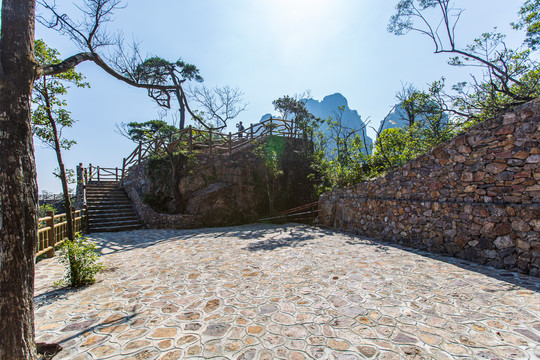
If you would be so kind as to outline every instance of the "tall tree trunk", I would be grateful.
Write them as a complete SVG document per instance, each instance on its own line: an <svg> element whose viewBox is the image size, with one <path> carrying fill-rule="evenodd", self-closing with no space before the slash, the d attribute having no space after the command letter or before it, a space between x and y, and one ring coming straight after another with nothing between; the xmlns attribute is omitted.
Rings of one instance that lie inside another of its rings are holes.
<svg viewBox="0 0 540 360"><path fill-rule="evenodd" d="M180 91L180 85L176 76L173 69L172 71L171 69L170 75L175 86L175 95L179 104L179 108L180 118L179 128L180 130L184 129L185 125L185 106L184 101L182 95Z"/></svg>
<svg viewBox="0 0 540 360"><path fill-rule="evenodd" d="M19 360L36 359L34 336L34 312L33 303L35 250L37 226L37 186L31 126L31 113L30 102L36 67L33 57L35 6L35 0L3 0L0 51L0 288L0 359Z"/></svg>
<svg viewBox="0 0 540 360"><path fill-rule="evenodd" d="M184 102L181 97L179 101L180 102L180 106L179 110L180 114L180 121L179 128L180 130L184 129L185 125L185 106Z"/></svg>
<svg viewBox="0 0 540 360"><path fill-rule="evenodd" d="M66 214L67 230L67 236L69 240L74 240L74 233L73 218L71 208L71 203L70 199L66 172L62 157L60 142L59 136L55 120L51 111L51 106L49 94L46 81L46 77L44 77L43 93L46 105L47 118L54 136L54 147L56 154L60 172L59 177L62 184Z"/></svg>

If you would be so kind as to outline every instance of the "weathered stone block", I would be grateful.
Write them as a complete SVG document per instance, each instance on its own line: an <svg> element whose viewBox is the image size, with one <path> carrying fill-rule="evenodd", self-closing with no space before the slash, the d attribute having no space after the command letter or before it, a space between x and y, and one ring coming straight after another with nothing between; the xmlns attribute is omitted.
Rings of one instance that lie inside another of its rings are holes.
<svg viewBox="0 0 540 360"><path fill-rule="evenodd" d="M496 175L502 172L508 167L506 164L502 163L491 163L487 165L486 164L485 171L487 172Z"/></svg>
<svg viewBox="0 0 540 360"><path fill-rule="evenodd" d="M531 228L527 222L517 219L519 220L513 220L512 223L512 228L514 231L518 231L525 232L530 230Z"/></svg>
<svg viewBox="0 0 540 360"><path fill-rule="evenodd" d="M514 132L515 128L514 126L509 124L510 125L504 125L500 127L499 127L493 132L497 135L502 135L511 134Z"/></svg>

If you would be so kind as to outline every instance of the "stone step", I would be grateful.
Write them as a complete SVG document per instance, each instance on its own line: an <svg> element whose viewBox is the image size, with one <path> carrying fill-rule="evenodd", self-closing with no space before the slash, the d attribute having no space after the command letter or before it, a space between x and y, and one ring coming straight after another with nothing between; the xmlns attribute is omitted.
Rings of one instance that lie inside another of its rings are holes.
<svg viewBox="0 0 540 360"><path fill-rule="evenodd" d="M87 189L86 191L86 195L110 195L121 194L125 194L125 192L121 189Z"/></svg>
<svg viewBox="0 0 540 360"><path fill-rule="evenodd" d="M121 220L123 219L116 220L112 219L103 223L103 224L107 224L107 226L110 226L110 224L124 225L128 224L127 225L141 224L140 223L137 219L129 219ZM94 222L94 225L98 226L102 226L99 224L95 224Z"/></svg>
<svg viewBox="0 0 540 360"><path fill-rule="evenodd" d="M133 210L129 210L128 212L127 208L125 211L111 211L89 212L88 214L88 218L91 219L108 219L120 217L132 216L136 216L136 214Z"/></svg>
<svg viewBox="0 0 540 360"><path fill-rule="evenodd" d="M88 209L92 210L93 209L106 209L110 208L111 210L121 208L132 208L131 204L128 202L122 203L120 204L113 202L109 203L87 203L87 205Z"/></svg>
<svg viewBox="0 0 540 360"><path fill-rule="evenodd" d="M135 212L131 206L131 205L126 204L124 205L108 206L100 207L96 207L88 208L88 212L89 216L90 217L94 215L100 215L107 214L113 217L120 214L133 213Z"/></svg>
<svg viewBox="0 0 540 360"><path fill-rule="evenodd" d="M86 193L91 195L96 194L125 194L124 190L114 188L116 189L87 189Z"/></svg>
<svg viewBox="0 0 540 360"><path fill-rule="evenodd" d="M135 213L133 209L130 207L126 207L123 209L118 209L100 208L89 210L89 217L96 216L107 216L111 217L118 216L122 216L126 214L131 214Z"/></svg>
<svg viewBox="0 0 540 360"><path fill-rule="evenodd" d="M96 227L105 227L127 225L140 225L140 224L139 220L135 217L130 217L132 218L123 218L109 219L105 221L101 220L97 221L89 220L89 225L91 228Z"/></svg>
<svg viewBox="0 0 540 360"><path fill-rule="evenodd" d="M107 226L103 226L97 227L99 226L90 227L90 232L107 232L124 231L141 229L142 225L139 223L135 225L125 225Z"/></svg>
<svg viewBox="0 0 540 360"><path fill-rule="evenodd" d="M143 228L138 218L127 195L117 182L113 181L92 181L87 184L86 191L89 227L91 232L106 231L118 231Z"/></svg>
<svg viewBox="0 0 540 360"><path fill-rule="evenodd" d="M92 184L89 183L86 185L86 189L117 189L120 187L119 184L115 183L107 184Z"/></svg>
<svg viewBox="0 0 540 360"><path fill-rule="evenodd" d="M87 199L87 204L109 203L131 203L129 199L129 198L124 197L120 198L112 198L104 197L102 198L93 198Z"/></svg>
<svg viewBox="0 0 540 360"><path fill-rule="evenodd" d="M130 204L132 203L126 198L122 198L124 199L101 199L92 201L92 204L95 205L101 205L103 206L111 204L111 205ZM88 205L88 200L87 203Z"/></svg>

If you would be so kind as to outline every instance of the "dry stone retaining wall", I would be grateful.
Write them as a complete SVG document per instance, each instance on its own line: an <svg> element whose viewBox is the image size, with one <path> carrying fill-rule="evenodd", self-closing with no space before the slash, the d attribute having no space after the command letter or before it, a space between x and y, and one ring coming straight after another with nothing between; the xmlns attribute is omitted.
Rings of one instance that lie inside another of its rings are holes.
<svg viewBox="0 0 540 360"><path fill-rule="evenodd" d="M380 178L323 194L320 199L320 213L319 220L322 225L440 253L444 253L485 264L540 276L540 98L514 110L514 111L477 125L465 133L438 146L428 153Z"/></svg>

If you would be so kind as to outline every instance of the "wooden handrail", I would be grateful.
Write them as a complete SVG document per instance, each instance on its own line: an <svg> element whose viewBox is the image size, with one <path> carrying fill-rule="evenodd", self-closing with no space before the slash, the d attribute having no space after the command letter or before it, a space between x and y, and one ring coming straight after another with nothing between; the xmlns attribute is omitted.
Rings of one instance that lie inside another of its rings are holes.
<svg viewBox="0 0 540 360"><path fill-rule="evenodd" d="M37 238L36 257L46 254L50 257L54 255L54 251L55 247L63 243L67 237L67 228L66 213L55 215L52 211L48 211L47 216L38 219L39 224L44 224L44 226L39 228L37 232ZM85 210L74 211L73 223L74 233L82 232L85 228L87 213Z"/></svg>
<svg viewBox="0 0 540 360"><path fill-rule="evenodd" d="M182 148L189 153L197 150L205 149L209 154L230 153L251 141L255 141L267 136L277 135L292 138L299 138L304 135L292 120L270 118L255 125L251 124L249 128L233 133L226 134L210 130L196 129L191 126L155 139L139 142L138 146L124 159L121 168L112 168L94 167L90 164L89 168L85 172L85 183L94 180L112 180L119 181L125 177L131 168L152 155L164 152L170 153Z"/></svg>

